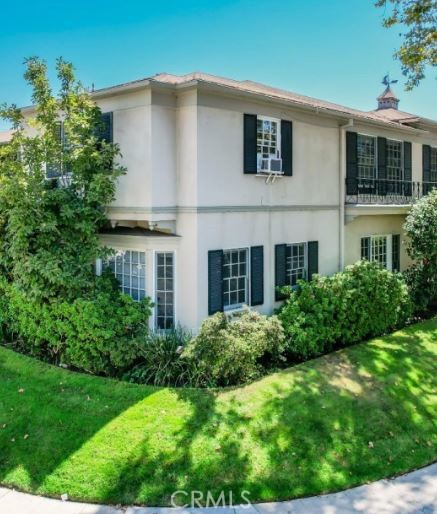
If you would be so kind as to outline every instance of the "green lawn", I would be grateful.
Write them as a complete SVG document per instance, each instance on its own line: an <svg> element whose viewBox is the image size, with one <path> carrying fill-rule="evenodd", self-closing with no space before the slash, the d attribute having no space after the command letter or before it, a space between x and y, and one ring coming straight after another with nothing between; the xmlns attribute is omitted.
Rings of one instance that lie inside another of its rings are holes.
<svg viewBox="0 0 437 514"><path fill-rule="evenodd" d="M178 489L220 492L232 490L235 498L243 489L250 491L250 501L276 500L337 490L408 471L436 460L436 399L433 394L437 389L437 318L388 336L349 348L269 376L248 386L225 391L151 388L68 372L0 348L0 482L26 491L57 496L65 492L73 499L112 503L168 504L171 493Z"/></svg>

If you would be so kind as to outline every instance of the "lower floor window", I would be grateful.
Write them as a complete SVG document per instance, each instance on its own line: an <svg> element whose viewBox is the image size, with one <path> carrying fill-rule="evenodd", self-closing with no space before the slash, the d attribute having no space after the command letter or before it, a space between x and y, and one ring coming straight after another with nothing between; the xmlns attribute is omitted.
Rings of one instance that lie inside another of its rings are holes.
<svg viewBox="0 0 437 514"><path fill-rule="evenodd" d="M306 279L307 274L306 253L306 243L299 243L287 245L286 254L286 272L288 284L293 287L297 285L297 281L301 279Z"/></svg>
<svg viewBox="0 0 437 514"><path fill-rule="evenodd" d="M233 250L224 250L223 255L223 304L225 309L235 308L248 303L248 253L247 249L235 249Z"/></svg>
<svg viewBox="0 0 437 514"><path fill-rule="evenodd" d="M166 330L174 327L174 254L171 252L160 252L156 254L156 296L155 301L156 317L156 328Z"/></svg>
<svg viewBox="0 0 437 514"><path fill-rule="evenodd" d="M146 295L146 260L144 252L125 250L127 251L118 251L115 255L110 257L104 264L104 267L111 269L120 284L121 291L130 296L137 301L142 300Z"/></svg>
<svg viewBox="0 0 437 514"><path fill-rule="evenodd" d="M119 283L121 291L136 301L140 301L147 296L154 296L155 312L154 320L155 328L164 330L173 328L175 324L175 259L174 252L169 251L163 252L156 252L154 270L146 268L146 252L127 250L118 250L115 254L103 262L99 260L96 264L96 273L100 274L102 269L110 269ZM149 277L150 282L155 284L154 290L148 285L146 291L146 276Z"/></svg>
<svg viewBox="0 0 437 514"><path fill-rule="evenodd" d="M361 239L361 258L378 263L383 267L390 270L399 268L399 253L400 249L398 244L393 245L394 238L396 243L399 236L385 235L372 235Z"/></svg>

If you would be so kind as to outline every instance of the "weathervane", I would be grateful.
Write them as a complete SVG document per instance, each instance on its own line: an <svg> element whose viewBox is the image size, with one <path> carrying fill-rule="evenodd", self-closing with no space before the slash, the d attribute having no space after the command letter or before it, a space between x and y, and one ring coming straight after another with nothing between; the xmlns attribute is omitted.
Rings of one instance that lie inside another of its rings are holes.
<svg viewBox="0 0 437 514"><path fill-rule="evenodd" d="M390 80L389 74L387 72L387 75L385 75L382 81L382 84L388 87L390 87L391 84L394 84L398 82L398 80Z"/></svg>

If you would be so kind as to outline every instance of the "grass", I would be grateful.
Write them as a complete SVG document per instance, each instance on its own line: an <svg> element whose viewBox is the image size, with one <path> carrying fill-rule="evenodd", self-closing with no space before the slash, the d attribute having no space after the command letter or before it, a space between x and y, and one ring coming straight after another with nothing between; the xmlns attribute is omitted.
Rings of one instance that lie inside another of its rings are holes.
<svg viewBox="0 0 437 514"><path fill-rule="evenodd" d="M112 503L160 505L169 504L171 493L177 489L219 492L232 490L235 499L244 490L250 491L250 501L272 501L343 489L370 481L406 472L433 462L436 458L436 397L437 318L413 326L392 335L354 346L269 376L245 387L220 391L159 388L140 386L64 371L0 347L0 482L29 492L57 496L65 492L73 499Z"/></svg>

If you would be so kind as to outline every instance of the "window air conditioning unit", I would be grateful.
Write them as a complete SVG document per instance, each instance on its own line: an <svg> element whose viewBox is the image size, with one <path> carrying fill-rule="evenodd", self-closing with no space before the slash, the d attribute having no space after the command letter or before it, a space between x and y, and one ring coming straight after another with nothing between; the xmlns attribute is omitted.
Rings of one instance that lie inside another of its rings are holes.
<svg viewBox="0 0 437 514"><path fill-rule="evenodd" d="M276 158L261 158L260 161L260 166L259 170L260 172L269 173L276 173L281 174L282 172L282 159Z"/></svg>

